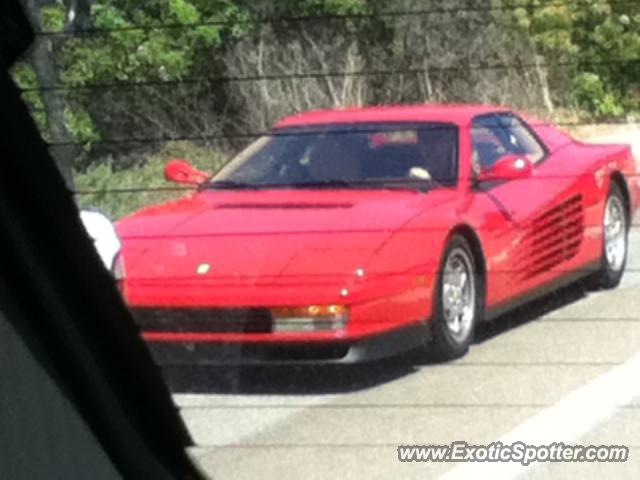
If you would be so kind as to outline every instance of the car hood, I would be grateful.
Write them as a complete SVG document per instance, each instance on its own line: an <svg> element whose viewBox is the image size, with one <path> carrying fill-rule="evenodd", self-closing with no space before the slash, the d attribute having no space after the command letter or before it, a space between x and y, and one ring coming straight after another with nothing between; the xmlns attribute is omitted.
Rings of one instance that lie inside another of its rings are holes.
<svg viewBox="0 0 640 480"><path fill-rule="evenodd" d="M118 222L117 229L123 244L126 278L154 280L165 279L204 278L224 281L250 279L254 282L269 281L281 276L317 276L327 281L334 276L337 282L366 264L395 232L427 207L427 198L433 195L410 191L305 191L206 191L165 204L145 209Z"/></svg>

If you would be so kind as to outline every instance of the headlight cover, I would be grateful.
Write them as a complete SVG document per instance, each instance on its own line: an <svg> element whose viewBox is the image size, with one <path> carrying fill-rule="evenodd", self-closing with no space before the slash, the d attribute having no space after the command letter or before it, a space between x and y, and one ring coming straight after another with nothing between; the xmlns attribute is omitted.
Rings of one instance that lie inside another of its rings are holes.
<svg viewBox="0 0 640 480"><path fill-rule="evenodd" d="M334 331L344 329L346 326L349 316L349 312L348 308L342 305L319 306L313 305L304 307L293 307L275 308L271 309L273 321L273 332L281 333Z"/></svg>

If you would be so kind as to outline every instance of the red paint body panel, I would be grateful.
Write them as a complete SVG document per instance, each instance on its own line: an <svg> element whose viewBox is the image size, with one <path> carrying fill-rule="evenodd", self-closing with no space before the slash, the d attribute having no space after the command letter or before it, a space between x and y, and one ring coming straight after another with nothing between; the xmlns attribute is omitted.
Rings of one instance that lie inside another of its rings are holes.
<svg viewBox="0 0 640 480"><path fill-rule="evenodd" d="M475 116L488 113L499 112L508 112L508 109L495 106L459 104L444 104L440 105L413 105L354 108L319 110L304 112L298 115L288 117L276 123L275 128L279 128L314 125L364 123L387 122L434 122L453 123L459 126L468 126Z"/></svg>
<svg viewBox="0 0 640 480"><path fill-rule="evenodd" d="M358 339L431 318L438 270L447 241L454 229L465 226L478 237L486 267L486 307L496 307L599 260L602 250L602 216L611 176L618 171L625 176L634 212L640 200L636 167L628 147L621 145L585 145L543 122L530 121L530 126L549 150L545 159L534 166L530 177L500 183L485 191L477 188L470 179L472 148L470 125L475 116L507 109L483 106L405 106L308 112L280 121L275 128L366 122L447 122L459 126L459 178L456 187L436 188L426 193L408 190L290 189L200 191L173 202L144 209L118 222L117 228L123 243L122 257L126 274L122 286L125 298L132 307L185 308L268 307L342 304L350 307L350 318L345 329L332 332L298 333L273 333L143 332L146 339L153 342L322 342ZM199 264L210 264L207 274L197 274ZM365 269L364 277L356 275L356 269ZM574 224L561 223L563 218L571 218ZM563 249L553 248L563 241ZM565 255L559 262L554 255Z"/></svg>

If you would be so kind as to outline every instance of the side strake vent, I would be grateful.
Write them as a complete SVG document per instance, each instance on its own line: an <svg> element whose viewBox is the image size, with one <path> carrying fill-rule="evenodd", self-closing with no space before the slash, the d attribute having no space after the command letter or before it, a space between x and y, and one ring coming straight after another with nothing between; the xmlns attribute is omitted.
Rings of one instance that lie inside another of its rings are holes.
<svg viewBox="0 0 640 480"><path fill-rule="evenodd" d="M354 205L347 203L221 203L215 208L222 209L345 209L350 208Z"/></svg>
<svg viewBox="0 0 640 480"><path fill-rule="evenodd" d="M522 259L520 263L521 267L517 273L520 280L533 277L555 268L561 268L560 264L573 258L579 251L583 240L584 228L584 213L582 195L575 195L559 205L549 210L535 219L529 227L521 245Z"/></svg>

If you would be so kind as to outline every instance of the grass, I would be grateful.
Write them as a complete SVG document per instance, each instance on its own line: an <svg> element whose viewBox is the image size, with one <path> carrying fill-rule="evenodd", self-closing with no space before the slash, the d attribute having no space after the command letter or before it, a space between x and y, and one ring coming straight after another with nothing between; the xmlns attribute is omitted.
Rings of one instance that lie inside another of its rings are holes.
<svg viewBox="0 0 640 480"><path fill-rule="evenodd" d="M178 188L182 186L165 181L163 172L165 163L169 160L175 158L185 159L201 170L213 173L225 162L225 156L218 151L200 147L188 142L171 142L166 145L163 150L150 156L146 164L141 166L115 172L109 164L102 164L91 167L85 172L76 176L75 181L78 205L82 208L97 208L114 220L118 219L148 205L167 201L185 195L185 191L158 191L153 189L172 188ZM127 192L113 191L130 189L135 191ZM139 189L147 190L140 193Z"/></svg>

